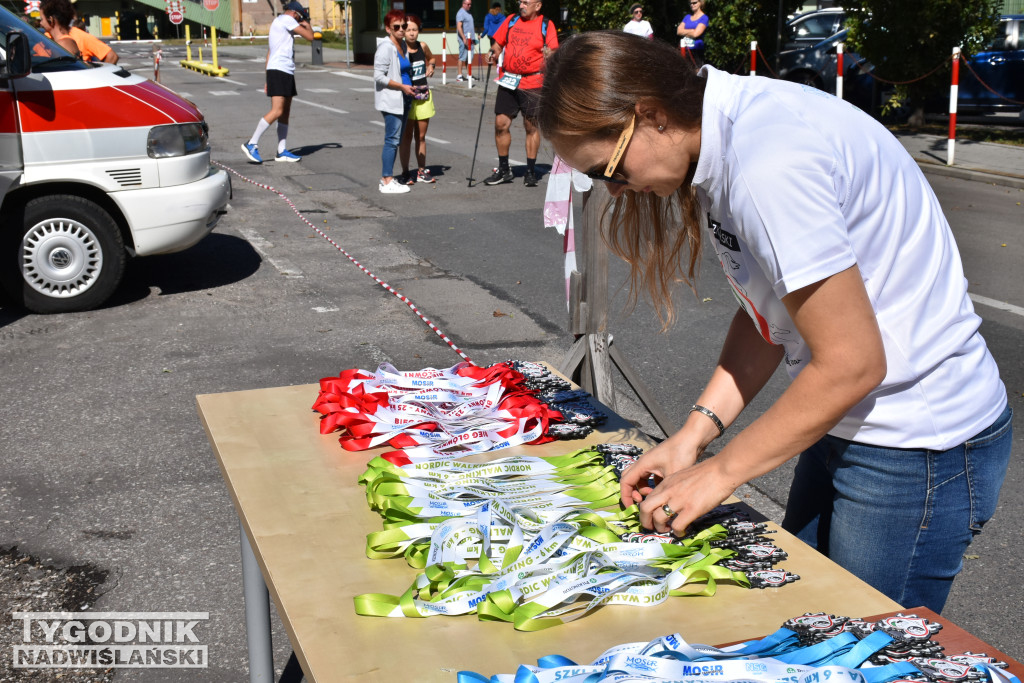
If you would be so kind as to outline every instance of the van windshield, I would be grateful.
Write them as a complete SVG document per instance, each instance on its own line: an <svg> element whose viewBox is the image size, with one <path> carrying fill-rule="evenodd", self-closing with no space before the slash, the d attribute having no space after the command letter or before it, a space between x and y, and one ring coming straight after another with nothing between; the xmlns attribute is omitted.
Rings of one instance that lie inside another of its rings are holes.
<svg viewBox="0 0 1024 683"><path fill-rule="evenodd" d="M7 35L14 30L24 33L30 45L30 53L32 57L32 73L38 73L91 68L76 58L16 15L5 8L0 7L0 54L6 61Z"/></svg>

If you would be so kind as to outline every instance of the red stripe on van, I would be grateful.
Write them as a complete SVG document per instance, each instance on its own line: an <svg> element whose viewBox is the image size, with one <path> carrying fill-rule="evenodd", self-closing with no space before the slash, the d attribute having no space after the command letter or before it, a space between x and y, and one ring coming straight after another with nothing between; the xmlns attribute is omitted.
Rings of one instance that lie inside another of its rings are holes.
<svg viewBox="0 0 1024 683"><path fill-rule="evenodd" d="M144 82L136 85L78 90L36 91L22 91L18 93L23 133L102 128L140 127L201 120L197 110L169 91L147 88Z"/></svg>
<svg viewBox="0 0 1024 683"><path fill-rule="evenodd" d="M13 105L14 100L13 95L10 91L0 91L0 134L8 134L17 132L17 122Z"/></svg>
<svg viewBox="0 0 1024 683"><path fill-rule="evenodd" d="M179 122L186 122L199 121L203 119L202 114L194 104L178 95L167 87L149 80L132 86L127 86L119 89L130 91L140 97L139 90L146 93L145 99L176 117Z"/></svg>

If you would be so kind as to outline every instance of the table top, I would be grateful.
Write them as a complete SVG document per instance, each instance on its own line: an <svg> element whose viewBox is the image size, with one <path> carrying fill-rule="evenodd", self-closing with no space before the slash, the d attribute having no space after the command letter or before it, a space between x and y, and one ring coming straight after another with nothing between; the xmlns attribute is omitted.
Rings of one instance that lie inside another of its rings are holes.
<svg viewBox="0 0 1024 683"><path fill-rule="evenodd" d="M417 575L402 559L370 560L365 557L365 534L382 529L380 516L368 509L363 489L355 482L377 450L351 454L340 447L336 435L319 434L319 415L311 410L320 388L314 384L197 396L199 413L239 516L307 680L322 682L349 678L389 682L413 676L416 681L454 681L456 671L469 670L488 675L514 672L520 663L532 663L540 656L556 653L587 662L614 644L649 640L678 631L690 643L719 643L755 638L775 631L786 619L809 611L851 615L891 612L900 606L779 528L773 539L790 557L779 566L803 577L781 588L752 589L720 584L716 596L673 598L655 607L606 606L572 623L533 633L516 632L510 624L480 622L475 615L418 619L356 616L352 597L365 593L402 594ZM490 457L560 455L588 445L612 442L648 443L642 432L609 410L610 421L586 439L504 449Z"/></svg>

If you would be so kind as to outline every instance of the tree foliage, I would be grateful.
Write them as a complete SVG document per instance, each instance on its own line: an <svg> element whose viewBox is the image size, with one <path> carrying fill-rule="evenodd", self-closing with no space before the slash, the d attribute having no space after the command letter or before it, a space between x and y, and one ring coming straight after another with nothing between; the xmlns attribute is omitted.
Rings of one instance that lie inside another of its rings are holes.
<svg viewBox="0 0 1024 683"><path fill-rule="evenodd" d="M758 40L763 52L771 55L775 50L779 7L779 0L706 0L704 11L708 14L710 22L706 37L706 58L709 63L730 72L745 72L749 64L749 48L751 40ZM608 29L621 29L629 19L629 7L636 0L562 0L569 13L569 22L574 30L582 31ZM656 37L678 45L676 28L689 11L688 3L683 0L642 0L646 19L652 24ZM800 5L801 0L782 0L783 15L791 13ZM556 0L545 0L544 9L547 16L556 17L555 10Z"/></svg>
<svg viewBox="0 0 1024 683"><path fill-rule="evenodd" d="M852 13L846 24L850 29L847 43L875 66L875 74L878 78L900 83L900 91L912 106L921 107L930 97L949 89L952 48L959 45L967 56L979 50L994 37L998 26L999 4L993 0L860 0L858 10Z"/></svg>

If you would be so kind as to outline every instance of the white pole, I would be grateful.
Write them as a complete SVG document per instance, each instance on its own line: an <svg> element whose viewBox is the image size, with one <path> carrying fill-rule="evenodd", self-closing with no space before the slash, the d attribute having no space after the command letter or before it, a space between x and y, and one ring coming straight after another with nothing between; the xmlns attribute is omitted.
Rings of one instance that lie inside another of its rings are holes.
<svg viewBox="0 0 1024 683"><path fill-rule="evenodd" d="M844 62L844 43L840 42L837 45L837 65L836 88L836 95L839 99L843 99L843 89L845 65Z"/></svg>
<svg viewBox="0 0 1024 683"><path fill-rule="evenodd" d="M446 57L447 47L446 36L446 32L442 32L441 36L442 42L441 58L442 68L442 85L446 85L447 80L446 77Z"/></svg>
<svg viewBox="0 0 1024 683"><path fill-rule="evenodd" d="M351 68L351 59L353 52L350 37L350 20L351 16L350 7L350 3L346 0L343 6L345 24L346 44L346 62L347 68Z"/></svg>
<svg viewBox="0 0 1024 683"><path fill-rule="evenodd" d="M947 165L951 167L954 163L955 153L955 135L957 112L960 48L959 46L953 48L952 55L952 73L950 93L949 116L949 131L947 145Z"/></svg>

